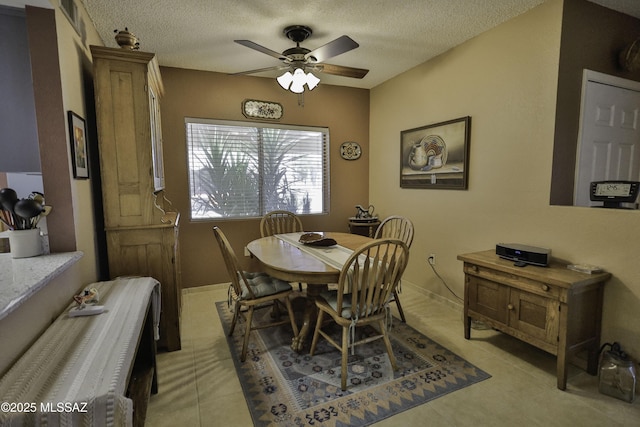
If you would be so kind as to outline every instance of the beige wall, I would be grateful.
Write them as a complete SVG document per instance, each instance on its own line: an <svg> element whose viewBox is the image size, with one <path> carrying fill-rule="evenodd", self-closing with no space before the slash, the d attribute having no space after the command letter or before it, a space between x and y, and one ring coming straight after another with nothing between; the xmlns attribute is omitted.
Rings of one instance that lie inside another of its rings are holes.
<svg viewBox="0 0 640 427"><path fill-rule="evenodd" d="M619 341L635 357L640 357L640 265L637 261L640 245L638 226L640 212L553 206L549 206L549 197L555 121L555 108L562 11L562 0L552 0L478 37L373 89L371 93L371 142L370 174L370 202L376 205L382 215L399 214L410 216L415 223L416 234L406 278L410 282L451 300L455 299L430 270L425 260L429 252L437 255L437 270L457 295L463 296L462 262L455 260L458 254L495 248L498 242L514 242L551 248L555 256L568 261L600 265L613 274L613 279L606 285L603 320L603 342ZM455 118L468 115L472 117L468 191L436 190L399 189L399 135L401 130Z"/></svg>
<svg viewBox="0 0 640 427"><path fill-rule="evenodd" d="M91 184L98 174L96 170L90 171L90 180L74 180L72 171L68 127L66 117L67 111L71 110L86 120L88 138L92 137L91 130L95 126L92 69L91 55L89 49L90 44L103 45L84 8L78 3L78 14L83 23L81 33L76 32L58 6L59 0L51 0L55 7L55 14L63 107L62 122L66 131L64 145L65 149L62 154L56 175L57 181L65 172L69 178L71 212L73 212L76 250L82 251L85 255L79 262L82 282L86 284L98 280L96 255L95 232ZM45 182L45 186L53 187L50 183Z"/></svg>
<svg viewBox="0 0 640 427"><path fill-rule="evenodd" d="M246 76L233 76L217 73L162 67L161 71L166 93L161 102L166 184L167 197L183 215L180 228L180 246L183 287L189 287L229 281L212 234L212 225L219 225L228 237L236 252L249 269L248 258L243 257L243 247L250 241L259 237L259 220L191 222L189 216L189 201L184 118L191 117L238 120L248 120L242 115L241 104L244 99L255 99L282 103L285 113L279 122L289 124L330 127L331 211L329 215L301 217L306 230L337 230L348 231L347 218L354 215L356 204L368 205L369 145L369 90L326 85L321 85L304 95L304 107L298 106L298 96L280 88L275 79ZM347 161L339 158L339 145L345 141L358 141L363 149L363 155L358 161Z"/></svg>
<svg viewBox="0 0 640 427"><path fill-rule="evenodd" d="M91 44L103 44L84 10L80 5L78 11L84 30L78 34L58 7L60 2L52 0L52 9L27 7L26 11L33 74L36 111L45 197L53 209L47 220L51 252L82 251L85 255L80 262L80 277L83 284L94 282L97 278L95 231L91 187L91 180L73 180L69 152L70 148L67 121L67 111L71 110L87 120L87 131L91 130L92 122L88 116L94 102L92 94L86 94L86 87L92 85L90 54L87 47Z"/></svg>

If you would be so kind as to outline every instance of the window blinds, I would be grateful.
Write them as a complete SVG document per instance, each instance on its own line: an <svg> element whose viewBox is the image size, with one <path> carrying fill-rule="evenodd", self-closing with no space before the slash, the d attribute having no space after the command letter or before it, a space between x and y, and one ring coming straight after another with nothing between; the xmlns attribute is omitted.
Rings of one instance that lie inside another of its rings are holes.
<svg viewBox="0 0 640 427"><path fill-rule="evenodd" d="M319 128L196 119L185 119L189 168L189 181L192 219L200 219L224 217L231 218L259 217L272 210L286 210L299 214L314 214L327 213L329 206L329 133L327 128Z"/></svg>

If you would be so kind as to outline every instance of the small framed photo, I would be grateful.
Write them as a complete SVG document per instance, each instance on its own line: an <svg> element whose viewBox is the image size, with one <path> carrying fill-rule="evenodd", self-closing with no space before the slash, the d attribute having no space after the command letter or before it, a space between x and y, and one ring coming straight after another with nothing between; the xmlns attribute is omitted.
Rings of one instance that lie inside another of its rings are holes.
<svg viewBox="0 0 640 427"><path fill-rule="evenodd" d="M72 111L68 111L68 120L73 170L74 179L87 179L89 176L89 171L87 151L86 131L85 120Z"/></svg>
<svg viewBox="0 0 640 427"><path fill-rule="evenodd" d="M471 117L460 118L407 130L401 131L400 152L400 187L405 188L446 189L462 189L466 191L468 184L469 148Z"/></svg>

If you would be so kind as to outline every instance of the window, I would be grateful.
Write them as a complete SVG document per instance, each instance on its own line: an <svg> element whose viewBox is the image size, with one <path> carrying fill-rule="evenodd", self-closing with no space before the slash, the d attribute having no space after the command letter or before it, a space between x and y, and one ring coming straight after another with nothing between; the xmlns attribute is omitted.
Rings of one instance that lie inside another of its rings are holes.
<svg viewBox="0 0 640 427"><path fill-rule="evenodd" d="M74 0L60 0L60 7L64 14L78 34L80 34L80 19L78 15L78 11L77 6Z"/></svg>
<svg viewBox="0 0 640 427"><path fill-rule="evenodd" d="M189 170L189 181L192 219L260 217L271 210L286 210L299 214L319 214L329 212L329 133L327 128L319 128L197 119L186 118L186 130Z"/></svg>

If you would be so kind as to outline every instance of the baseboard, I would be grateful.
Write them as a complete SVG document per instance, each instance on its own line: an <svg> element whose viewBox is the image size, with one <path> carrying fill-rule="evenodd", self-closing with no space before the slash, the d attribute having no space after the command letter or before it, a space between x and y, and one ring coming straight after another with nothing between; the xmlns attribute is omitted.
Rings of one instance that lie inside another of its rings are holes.
<svg viewBox="0 0 640 427"><path fill-rule="evenodd" d="M182 291L183 294L195 293L200 292L204 292L214 290L223 289L227 289L230 283L228 282L226 283L222 283L206 285L193 287L183 288Z"/></svg>
<svg viewBox="0 0 640 427"><path fill-rule="evenodd" d="M456 301L447 298L439 294L433 292L427 289L423 286L420 286L408 281L402 279L402 287L410 287L414 291L420 293L428 298L432 299L449 306L455 309L463 310L463 305Z"/></svg>
<svg viewBox="0 0 640 427"><path fill-rule="evenodd" d="M456 309L462 310L463 306L458 302L447 298L431 291L406 280L402 280L402 287L409 287L414 291L420 293L426 297L432 299ZM226 289L230 283L220 283L187 288L182 289L183 294L202 292L221 289Z"/></svg>

